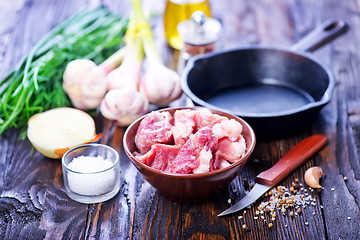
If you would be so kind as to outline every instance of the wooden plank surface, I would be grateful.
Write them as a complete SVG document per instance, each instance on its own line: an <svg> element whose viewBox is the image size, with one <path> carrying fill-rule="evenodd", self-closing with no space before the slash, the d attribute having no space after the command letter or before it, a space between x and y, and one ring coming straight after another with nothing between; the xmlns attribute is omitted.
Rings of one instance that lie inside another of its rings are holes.
<svg viewBox="0 0 360 240"><path fill-rule="evenodd" d="M360 239L360 166L359 159L360 137L360 83L359 78L360 52L359 48L360 10L359 2L355 0L341 1L334 0L304 1L284 0L275 1L269 0L241 1L232 0L211 1L213 15L223 23L224 28L219 47L225 49L241 46L258 45L289 47L327 18L344 19L350 25L350 31L343 37L313 53L333 70L337 80L337 86L331 103L323 109L311 128L302 134L287 139L258 143L252 156L237 178L225 189L207 201L198 203L178 203L163 198L138 174L121 148L121 140L124 129L114 127L105 120L103 131L106 135L101 141L112 146L121 153L121 191L112 199L103 203L86 205L75 202L68 198L64 190L61 166L59 161L49 159L36 152L31 156L31 145L27 140L19 142L17 130L13 129L0 136L0 238L5 239L213 239ZM257 174L270 167L293 146L305 137L317 133L324 134L328 139L328 144L323 150L283 181L281 185L288 186L298 177L302 183L305 170L317 164L323 168L326 176L321 182L324 188L321 192L311 192L316 202L303 210L302 214L293 218L279 213L272 228L266 227L270 217L266 215L267 222L254 218L257 204L251 208L228 217L220 218L216 215L244 196L248 188L242 178L247 178L251 184ZM56 25L84 7L94 7L102 3L111 10L124 16L129 13L130 3L126 0L117 1L25 0L13 1L0 0L0 77L10 71L41 37ZM167 47L163 32L162 13L164 9L164 1L143 0L147 11L159 13L151 21L159 50L169 65L176 69L178 54ZM243 224L249 225L249 232L241 228Z"/></svg>

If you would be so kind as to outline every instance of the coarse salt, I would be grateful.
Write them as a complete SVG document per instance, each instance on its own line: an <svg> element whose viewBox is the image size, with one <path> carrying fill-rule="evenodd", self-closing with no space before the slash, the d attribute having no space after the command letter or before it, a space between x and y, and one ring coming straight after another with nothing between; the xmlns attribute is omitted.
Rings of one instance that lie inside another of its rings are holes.
<svg viewBox="0 0 360 240"><path fill-rule="evenodd" d="M106 193L112 190L115 184L116 176L114 169L111 169L113 162L100 156L93 157L91 156L80 156L73 159L67 166L69 170L67 175L69 187L73 192L84 195L98 195Z"/></svg>

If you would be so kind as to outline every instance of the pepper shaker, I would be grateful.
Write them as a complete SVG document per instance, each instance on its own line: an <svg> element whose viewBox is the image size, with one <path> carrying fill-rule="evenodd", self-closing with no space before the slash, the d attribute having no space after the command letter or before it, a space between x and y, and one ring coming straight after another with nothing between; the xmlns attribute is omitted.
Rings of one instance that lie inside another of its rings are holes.
<svg viewBox="0 0 360 240"><path fill-rule="evenodd" d="M197 55L206 53L214 51L216 47L216 43L219 37L220 32L222 27L220 22L216 19L207 17L203 11L197 11L192 14L190 19L183 21L178 24L178 29L180 37L184 43L184 47L182 55L186 62L190 57Z"/></svg>

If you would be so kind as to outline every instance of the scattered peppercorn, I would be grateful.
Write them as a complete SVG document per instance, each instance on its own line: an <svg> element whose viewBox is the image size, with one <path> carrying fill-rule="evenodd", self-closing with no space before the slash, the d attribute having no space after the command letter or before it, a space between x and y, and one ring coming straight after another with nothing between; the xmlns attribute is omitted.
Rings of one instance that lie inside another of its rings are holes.
<svg viewBox="0 0 360 240"><path fill-rule="evenodd" d="M245 178L243 178L243 184L245 189L248 189L249 188L249 184L247 179Z"/></svg>
<svg viewBox="0 0 360 240"><path fill-rule="evenodd" d="M263 220L265 223L268 222L268 226L273 226L273 223L269 223L269 220L272 222L276 220L277 211L285 216L288 209L290 217L299 216L302 212L302 208L306 209L305 208L309 205L315 206L316 198L314 198L310 192L316 192L311 188L305 189L301 183L299 183L299 179L295 179L295 183L294 181L289 188L282 186L278 186L269 190L265 195L269 197L268 200L260 203L255 213L254 219ZM265 219L264 213L270 213L271 219ZM346 180L345 176L343 180Z"/></svg>

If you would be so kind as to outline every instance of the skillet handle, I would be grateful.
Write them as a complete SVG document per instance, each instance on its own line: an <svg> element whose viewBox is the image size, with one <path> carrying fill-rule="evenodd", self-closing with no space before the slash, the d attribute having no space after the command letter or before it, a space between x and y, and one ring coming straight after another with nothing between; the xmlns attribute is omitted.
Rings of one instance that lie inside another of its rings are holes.
<svg viewBox="0 0 360 240"><path fill-rule="evenodd" d="M314 51L343 34L348 30L348 25L344 21L340 20L328 20L321 25L317 27L302 39L290 48L294 51L307 51L312 52Z"/></svg>

